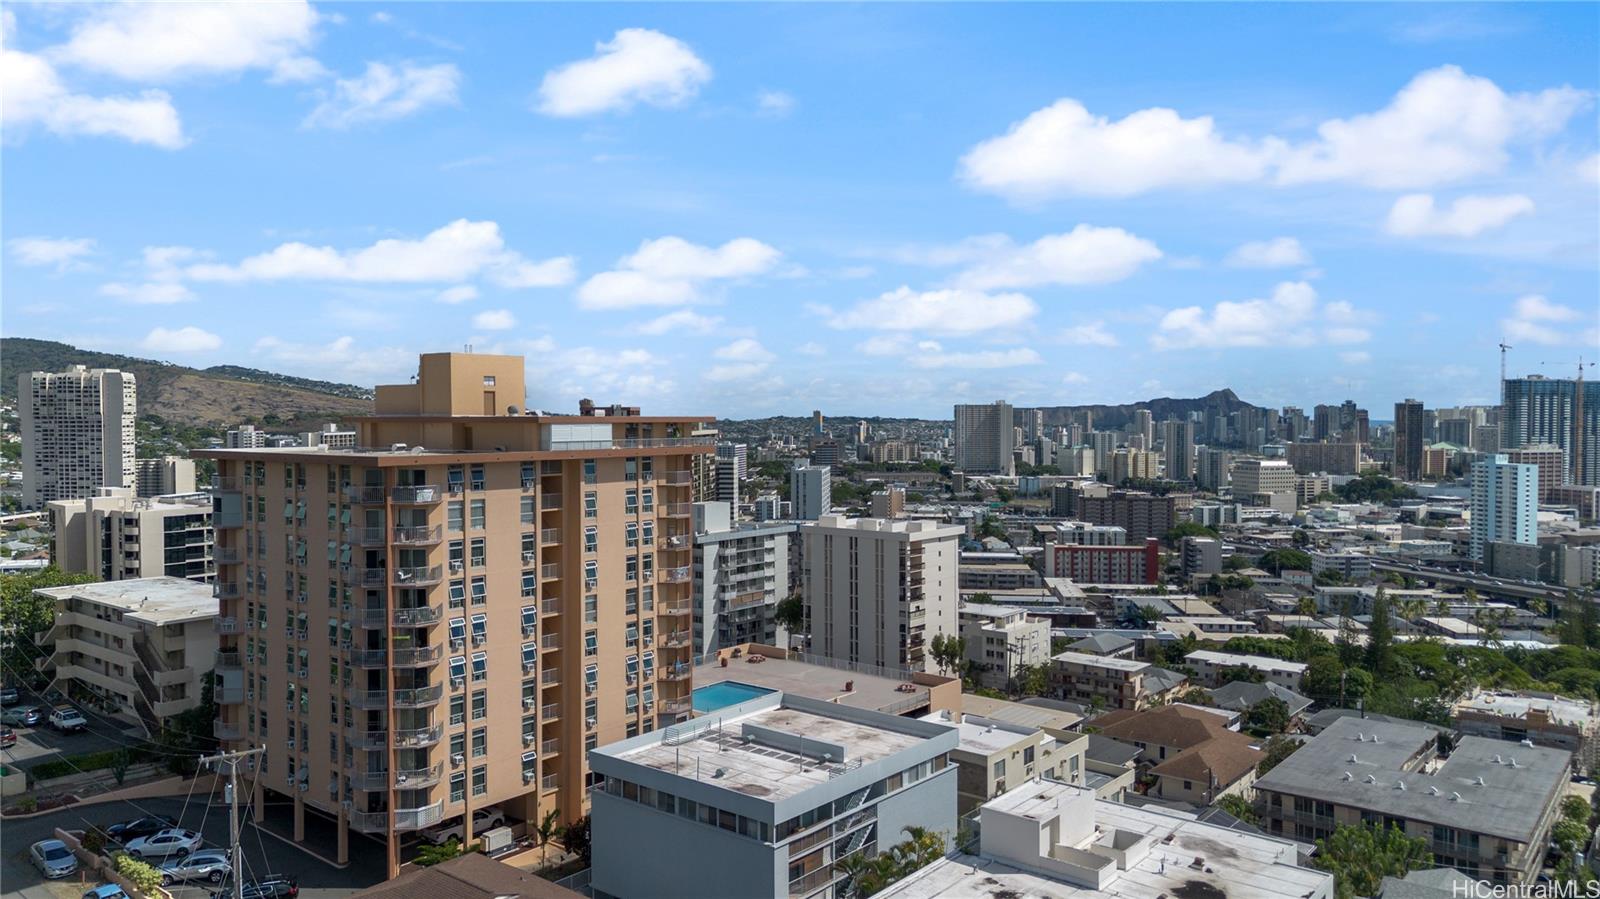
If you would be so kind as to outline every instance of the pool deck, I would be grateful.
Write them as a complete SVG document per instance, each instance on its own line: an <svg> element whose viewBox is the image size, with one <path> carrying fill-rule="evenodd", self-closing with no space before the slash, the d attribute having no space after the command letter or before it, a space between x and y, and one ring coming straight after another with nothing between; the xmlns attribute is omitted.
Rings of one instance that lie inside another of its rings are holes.
<svg viewBox="0 0 1600 899"><path fill-rule="evenodd" d="M692 694L695 703L692 709L698 713L705 713L772 693L773 689L727 679L718 683L704 684L695 688ZM718 700L715 705L703 705L698 702L703 696L708 696L709 692L724 685L728 686L726 691L717 691L730 694Z"/></svg>
<svg viewBox="0 0 1600 899"><path fill-rule="evenodd" d="M702 663L693 670L693 683L701 687L725 681L732 681L855 707L900 714L917 707L916 699L925 707L929 702L929 689L919 685L914 692L902 692L897 689L904 681L768 656L761 663L751 663L742 657L729 660L726 668L715 662ZM853 689L847 693L844 685L852 681Z"/></svg>

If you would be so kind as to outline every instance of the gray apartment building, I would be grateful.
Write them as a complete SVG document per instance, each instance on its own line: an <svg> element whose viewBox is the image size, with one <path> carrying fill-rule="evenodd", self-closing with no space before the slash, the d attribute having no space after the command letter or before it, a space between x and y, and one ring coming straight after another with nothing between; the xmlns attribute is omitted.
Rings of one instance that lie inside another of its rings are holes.
<svg viewBox="0 0 1600 899"><path fill-rule="evenodd" d="M704 899L774 897L832 897L844 895L837 860L860 853L870 857L905 839L904 828L918 825L954 841L957 825L957 769L949 760L960 738L953 727L772 691L713 711L694 720L598 748L589 757L597 783L591 794L592 886L594 896ZM760 688L737 685L747 695Z"/></svg>
<svg viewBox="0 0 1600 899"><path fill-rule="evenodd" d="M790 595L792 588L790 557L793 541L797 540L798 525L793 522L734 523L732 504L718 501L693 504L694 547L692 603L694 607L692 640L695 658L744 643L780 644L775 614L778 602Z"/></svg>

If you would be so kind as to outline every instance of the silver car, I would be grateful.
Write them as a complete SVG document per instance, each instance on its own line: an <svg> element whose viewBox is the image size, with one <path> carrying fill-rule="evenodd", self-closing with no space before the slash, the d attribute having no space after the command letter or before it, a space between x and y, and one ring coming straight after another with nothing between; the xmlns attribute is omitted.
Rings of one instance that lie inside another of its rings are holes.
<svg viewBox="0 0 1600 899"><path fill-rule="evenodd" d="M186 857L165 863L159 867L163 886L194 881L207 881L213 884L221 883L232 872L228 850L208 849L196 852Z"/></svg>
<svg viewBox="0 0 1600 899"><path fill-rule="evenodd" d="M51 839L37 842L30 847L29 854L30 861L46 879L56 879L69 876L76 872L78 866L76 857L61 840Z"/></svg>
<svg viewBox="0 0 1600 899"><path fill-rule="evenodd" d="M128 854L139 860L175 856L182 858L200 849L203 844L203 837L195 832L182 829L168 829L146 837L137 838L126 843L124 848Z"/></svg>

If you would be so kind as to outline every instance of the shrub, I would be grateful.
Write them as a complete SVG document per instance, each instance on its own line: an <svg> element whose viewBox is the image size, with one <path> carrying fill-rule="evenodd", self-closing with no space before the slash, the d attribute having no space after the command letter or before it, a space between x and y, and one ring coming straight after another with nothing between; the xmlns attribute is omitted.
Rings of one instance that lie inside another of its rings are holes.
<svg viewBox="0 0 1600 899"><path fill-rule="evenodd" d="M141 761L146 756L142 751L123 748L81 754L38 764L29 771L30 775L35 782L85 772L108 769L112 769L114 773L121 767L121 776L125 776L127 766Z"/></svg>
<svg viewBox="0 0 1600 899"><path fill-rule="evenodd" d="M97 827L91 827L85 833L81 841L81 845L83 849L95 855L99 855L103 853L108 842L108 838L104 831Z"/></svg>
<svg viewBox="0 0 1600 899"><path fill-rule="evenodd" d="M161 885L161 874L156 867L125 854L119 854L116 858L116 872L140 892L154 895Z"/></svg>

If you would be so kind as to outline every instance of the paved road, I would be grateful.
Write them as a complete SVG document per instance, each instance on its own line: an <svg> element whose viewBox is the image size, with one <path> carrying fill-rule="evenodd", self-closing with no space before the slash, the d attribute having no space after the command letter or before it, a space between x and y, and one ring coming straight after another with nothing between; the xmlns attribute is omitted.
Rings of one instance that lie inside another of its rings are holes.
<svg viewBox="0 0 1600 899"><path fill-rule="evenodd" d="M30 819L6 821L0 828L0 896L30 899L74 899L83 893L79 875L53 884L46 884L26 859L27 848L40 839L52 838L54 828L81 829L88 824L102 825L150 813L179 816L181 825L203 831L208 846L225 846L228 838L227 808L220 804L211 807L197 799L186 804L182 798L140 800L138 806L122 802L70 808L53 814ZM246 875L271 871L297 876L303 899L336 899L383 880L383 854L378 844L351 844L352 865L344 869L333 868L290 845L247 824L242 836L243 853ZM203 899L207 891L199 886L177 890L177 899ZM287 807L268 809L270 817L287 816ZM314 847L332 857L333 845Z"/></svg>
<svg viewBox="0 0 1600 899"><path fill-rule="evenodd" d="M96 726L95 730L71 734L62 734L42 725L34 728L13 727L18 737L17 743L0 753L6 763L26 770L37 764L57 757L58 753L77 755L117 748L128 744L128 737L117 734L109 727Z"/></svg>

